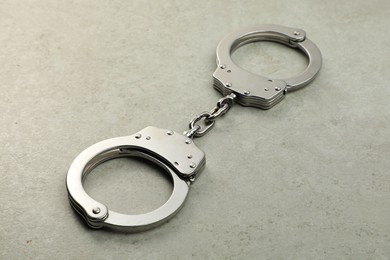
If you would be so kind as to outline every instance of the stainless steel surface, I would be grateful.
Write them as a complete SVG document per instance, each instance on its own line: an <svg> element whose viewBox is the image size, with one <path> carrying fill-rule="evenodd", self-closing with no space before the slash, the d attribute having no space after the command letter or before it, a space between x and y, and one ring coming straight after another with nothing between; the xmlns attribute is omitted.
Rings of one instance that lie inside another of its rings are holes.
<svg viewBox="0 0 390 260"><path fill-rule="evenodd" d="M90 227L96 228L107 227L124 231L133 232L145 230L153 227L165 221L174 215L182 206L188 193L190 182L193 182L205 163L205 157L204 152L197 148L192 141L189 142L187 137L171 131L154 127L147 127L138 133L130 136L108 139L91 146L78 155L71 165L67 175L66 183L69 197L72 206L87 222ZM172 194L166 203L159 208L149 213L136 215L125 215L109 210L106 205L97 202L86 193L83 187L83 180L96 166L108 160L119 157L124 157L127 156L136 156L144 158L151 162L164 169L172 179L174 187Z"/></svg>
<svg viewBox="0 0 390 260"><path fill-rule="evenodd" d="M232 93L220 99L217 104L212 110L203 112L197 115L190 121L189 126L189 130L185 132L185 135L188 134L192 137L200 137L206 134L214 125L216 119L228 112L228 111L233 105L236 98L236 94Z"/></svg>
<svg viewBox="0 0 390 260"><path fill-rule="evenodd" d="M182 207L188 192L188 186L194 181L205 163L205 154L193 144L192 138L205 135L215 124L215 120L225 114L233 105L235 101L245 106L253 106L265 109L270 108L280 101L289 89L299 88L310 82L317 74L321 66L321 55L317 47L306 38L303 30L273 25L260 25L239 30L230 34L221 41L217 49L217 59L218 67L213 75L216 88L226 96L220 99L212 110L200 113L190 121L188 130L181 135L169 130L152 127L148 127L131 136L114 138L103 141L89 147L76 157L69 169L67 177L67 189L71 204L76 211L83 216L90 227L99 228L104 226L120 230L134 232L149 229L165 221L171 217ZM124 156L138 156L146 159L164 169L172 178L174 185L173 193L167 202L156 210L145 214L135 215L125 215L111 211L104 205L96 201L85 192L82 183L84 178L98 165L108 160ZM268 79L248 72L235 65L232 61L230 55L234 50L245 44L259 40L269 40L279 42L302 50L309 56L309 66L302 74L292 79L284 80Z"/></svg>
<svg viewBox="0 0 390 260"><path fill-rule="evenodd" d="M237 103L246 106L251 106L263 109L269 109L282 100L288 91L296 90L310 83L317 75L321 67L322 61L322 57L320 52L316 45L307 38L306 34L303 30L276 25L264 24L240 29L229 34L220 42L217 48L217 68L213 75L214 77L214 87L224 95L235 93L237 96ZM273 79L251 73L236 65L231 58L231 54L238 48L244 45L256 41L271 41L281 43L300 50L307 56L309 61L308 66L303 72L295 77L286 79Z"/></svg>

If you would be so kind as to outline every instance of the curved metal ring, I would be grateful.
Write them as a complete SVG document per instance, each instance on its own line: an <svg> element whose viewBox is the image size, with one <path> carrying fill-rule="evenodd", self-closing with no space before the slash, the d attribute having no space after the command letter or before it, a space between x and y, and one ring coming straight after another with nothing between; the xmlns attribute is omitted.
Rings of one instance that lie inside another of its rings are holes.
<svg viewBox="0 0 390 260"><path fill-rule="evenodd" d="M130 137L119 137L102 141L89 147L76 157L71 166L68 172L66 181L69 198L74 209L84 217L90 227L96 228L107 227L123 231L132 232L143 231L154 227L167 220L180 210L186 198L189 191L189 187L187 182L178 177L174 170L164 162L155 157L135 148L131 141ZM170 197L166 203L159 208L151 212L137 215L127 215L118 213L110 210L104 205L96 201L87 194L83 187L83 179L98 165L108 160L115 158L126 156L136 156L144 158L156 164L167 172L172 179L174 188Z"/></svg>
<svg viewBox="0 0 390 260"><path fill-rule="evenodd" d="M217 62L218 68L213 74L215 87L224 95L234 92L239 96L237 102L246 106L252 106L267 109L279 102L285 93L289 91L298 89L310 83L317 76L322 64L322 57L320 52L316 45L307 38L304 30L275 25L266 24L253 26L240 29L229 34L220 42L217 48ZM286 79L273 79L254 74L241 68L233 62L231 55L236 49L246 44L258 41L269 41L278 42L300 50L308 57L309 63L307 68L300 74L294 77Z"/></svg>

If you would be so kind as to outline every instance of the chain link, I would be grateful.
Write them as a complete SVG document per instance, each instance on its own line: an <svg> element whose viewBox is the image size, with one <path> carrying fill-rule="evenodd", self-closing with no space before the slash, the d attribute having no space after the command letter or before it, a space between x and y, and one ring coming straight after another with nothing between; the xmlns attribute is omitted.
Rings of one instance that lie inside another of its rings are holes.
<svg viewBox="0 0 390 260"><path fill-rule="evenodd" d="M234 103L236 96L234 93L232 93L220 99L217 104L212 110L200 113L200 114L195 116L189 123L189 130L183 134L190 138L196 137L200 137L206 134L214 125L216 119L228 112ZM202 123L202 126L197 123Z"/></svg>

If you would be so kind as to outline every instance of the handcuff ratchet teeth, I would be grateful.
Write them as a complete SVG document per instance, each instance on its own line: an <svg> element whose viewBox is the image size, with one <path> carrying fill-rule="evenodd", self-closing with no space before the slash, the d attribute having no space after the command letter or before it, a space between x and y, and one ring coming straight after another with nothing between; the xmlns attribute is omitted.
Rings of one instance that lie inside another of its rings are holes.
<svg viewBox="0 0 390 260"><path fill-rule="evenodd" d="M189 125L189 129L182 134L170 130L149 126L133 135L108 139L95 144L87 148L75 158L68 171L66 181L67 190L71 206L84 218L89 226L93 228L100 228L104 227L127 232L134 232L143 231L154 227L166 221L181 209L189 191L189 187L199 175L205 164L205 153L194 144L193 138L203 136L214 126L215 120L226 113L235 102L245 106L251 106L263 109L269 109L282 100L287 92L304 86L311 82L317 75L321 67L322 59L319 49L306 36L303 30L276 25L257 25L235 31L226 36L219 44L217 50L217 68L213 75L215 88L224 95L212 110L201 113L193 118ZM173 191L167 202L157 209L148 213L135 215L126 215L112 211L105 205L95 200L86 193L83 186L84 179L97 165L118 157L141 157L163 169L171 178L174 186ZM300 50L309 58L308 68L296 77L283 80L264 77L249 72L236 65L231 58L231 54L238 48L253 41L275 41Z"/></svg>

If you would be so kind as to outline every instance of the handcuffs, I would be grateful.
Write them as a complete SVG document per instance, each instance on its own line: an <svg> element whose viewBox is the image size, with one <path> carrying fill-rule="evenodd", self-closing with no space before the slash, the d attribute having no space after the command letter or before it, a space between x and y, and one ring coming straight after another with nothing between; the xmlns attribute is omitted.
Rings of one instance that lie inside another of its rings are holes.
<svg viewBox="0 0 390 260"><path fill-rule="evenodd" d="M86 221L89 226L93 228L107 227L112 229L129 232L137 232L152 228L166 221L181 209L188 193L190 185L195 181L205 164L205 153L194 144L193 138L203 136L215 124L215 120L227 112L234 103L238 103L244 106L250 106L262 109L270 109L284 98L287 92L298 89L308 84L317 76L322 64L322 56L316 45L306 37L305 31L298 29L275 25L268 25L264 24L242 28L227 35L219 44L217 48L217 68L213 75L215 88L225 97L221 98L214 109L195 116L189 125L189 130L182 134L169 130L150 126L132 135L104 140L89 147L79 154L73 161L67 174L66 183L70 204ZM145 214L127 215L112 211L105 205L91 198L85 191L83 187L83 182L86 176L98 165L114 158L131 156L141 157L163 169L171 177L173 184L173 191L167 202L157 209ZM297 48L307 56L309 61L307 68L298 76L282 80L269 78L257 75L242 69L233 62L231 55L236 49L244 45L256 41L269 41L281 43L293 48Z"/></svg>

